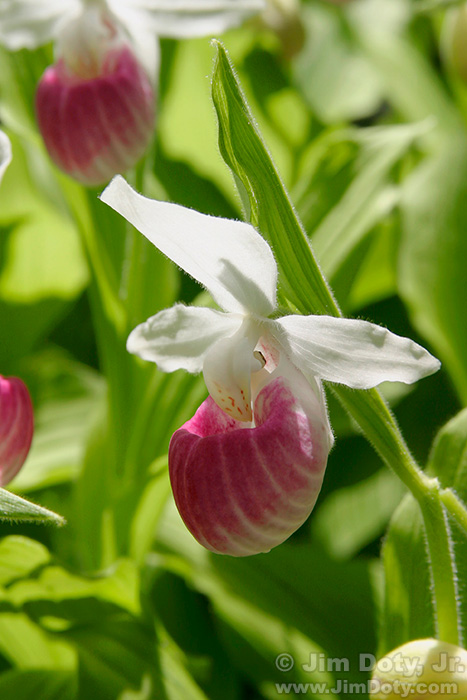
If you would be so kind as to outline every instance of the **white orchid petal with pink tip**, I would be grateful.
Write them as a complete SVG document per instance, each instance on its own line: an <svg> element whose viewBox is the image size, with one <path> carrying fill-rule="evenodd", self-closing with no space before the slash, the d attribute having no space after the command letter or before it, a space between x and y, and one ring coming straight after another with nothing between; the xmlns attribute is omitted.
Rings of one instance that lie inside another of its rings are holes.
<svg viewBox="0 0 467 700"><path fill-rule="evenodd" d="M323 316L287 316L276 320L268 317L275 311L277 267L270 247L250 224L211 217L174 204L153 201L138 194L118 175L105 190L100 198L127 219L160 250L204 286L224 311L178 305L160 312L132 331L127 346L129 351L157 363L164 372L181 368L194 373L202 371L210 395L191 420L173 434L169 449L169 471L176 504L187 527L201 544L214 552L240 556L265 552L284 541L306 520L318 497L333 439L320 379L343 383L354 388L371 388L386 380L413 382L438 370L440 363L419 345L368 322Z"/></svg>

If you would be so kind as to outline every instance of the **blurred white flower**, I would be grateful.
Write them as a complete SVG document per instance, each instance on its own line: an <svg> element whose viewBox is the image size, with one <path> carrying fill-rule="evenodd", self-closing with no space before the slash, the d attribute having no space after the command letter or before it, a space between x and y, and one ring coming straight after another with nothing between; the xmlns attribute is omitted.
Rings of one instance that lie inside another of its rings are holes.
<svg viewBox="0 0 467 700"><path fill-rule="evenodd" d="M2 179L6 169L11 161L12 154L11 149L11 145L10 141L8 137L4 132L0 130L0 183Z"/></svg>

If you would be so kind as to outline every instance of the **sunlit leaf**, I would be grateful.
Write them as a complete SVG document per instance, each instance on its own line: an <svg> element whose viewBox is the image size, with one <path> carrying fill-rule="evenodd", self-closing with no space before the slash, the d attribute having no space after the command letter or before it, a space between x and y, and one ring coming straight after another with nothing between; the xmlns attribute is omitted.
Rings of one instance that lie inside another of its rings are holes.
<svg viewBox="0 0 467 700"><path fill-rule="evenodd" d="M296 81L308 99L313 111L324 122L337 122L341 120L362 118L371 114L378 110L382 99L380 78L370 62L361 50L346 21L344 14L330 4L304 4L303 18L307 31L307 41L296 62L295 69Z"/></svg>
<svg viewBox="0 0 467 700"><path fill-rule="evenodd" d="M437 156L426 160L419 167L405 184L402 207L403 221L403 235L400 251L399 279L400 291L410 310L414 322L423 336L430 341L449 372L461 399L465 402L467 398L467 326L464 314L459 313L459 304L464 295L464 282L467 272L467 238L465 234L467 223L467 209L465 205L467 194L467 140L463 137L455 140Z"/></svg>

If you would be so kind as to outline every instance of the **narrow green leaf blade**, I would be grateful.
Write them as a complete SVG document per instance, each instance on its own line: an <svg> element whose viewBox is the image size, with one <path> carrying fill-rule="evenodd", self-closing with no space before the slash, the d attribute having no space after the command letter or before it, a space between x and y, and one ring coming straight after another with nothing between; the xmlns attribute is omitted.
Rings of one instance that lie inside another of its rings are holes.
<svg viewBox="0 0 467 700"><path fill-rule="evenodd" d="M214 42L217 50L212 81L212 96L219 122L219 145L223 158L232 171L241 195L246 193L246 198L242 198L248 217L252 222L270 242L275 252L279 267L283 270L282 281L287 297L302 311L309 312L310 308L317 312L338 315L338 309L313 255L304 231L296 215L288 194L257 128L235 76L225 49L219 42Z"/></svg>
<svg viewBox="0 0 467 700"><path fill-rule="evenodd" d="M65 519L61 516L45 508L23 498L4 489L0 489L0 520L15 522L24 521L26 522L47 523L62 527L65 523Z"/></svg>

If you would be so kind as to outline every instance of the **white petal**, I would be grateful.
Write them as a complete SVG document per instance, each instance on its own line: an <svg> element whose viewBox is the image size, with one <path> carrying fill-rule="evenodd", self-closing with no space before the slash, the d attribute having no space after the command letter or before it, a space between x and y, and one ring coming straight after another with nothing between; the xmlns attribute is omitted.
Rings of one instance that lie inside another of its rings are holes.
<svg viewBox="0 0 467 700"><path fill-rule="evenodd" d="M5 171L7 167L11 161L12 156L11 145L10 141L8 137L4 132L0 130L0 183Z"/></svg>
<svg viewBox="0 0 467 700"><path fill-rule="evenodd" d="M251 375L261 369L262 364L255 356L254 351L259 339L261 331L260 325L247 318L243 322L235 334L223 338L213 345L206 355L203 366L203 374L206 386L211 396L221 409L235 419L244 422L252 421L251 398Z"/></svg>
<svg viewBox="0 0 467 700"><path fill-rule="evenodd" d="M207 288L216 302L227 311L242 313L251 312L260 316L267 316L274 310L276 298L277 267L271 250L266 242L251 225L241 222L209 216L178 205L149 199L135 192L121 176L116 176L102 194L101 199L122 215L160 250L184 270Z"/></svg>
<svg viewBox="0 0 467 700"><path fill-rule="evenodd" d="M109 3L114 11L122 16L130 11L134 14L138 13L146 25L159 36L164 37L180 38L210 36L218 34L233 26L240 24L245 18L263 10L266 6L264 0L110 0Z"/></svg>
<svg viewBox="0 0 467 700"><path fill-rule="evenodd" d="M365 321L324 316L300 316L296 315L283 318L276 322L277 336L282 344L290 354L292 361L305 372L309 372L325 380L344 384L355 389L366 389L374 387L385 381L398 381L410 384L425 376L432 374L439 369L441 363L422 347L408 338L397 336L386 329Z"/></svg>
<svg viewBox="0 0 467 700"><path fill-rule="evenodd" d="M33 49L44 44L57 37L61 27L65 23L79 12L81 8L81 0L1 0L0 16L0 42L10 50L17 50L23 48Z"/></svg>
<svg viewBox="0 0 467 700"><path fill-rule="evenodd" d="M162 371L169 372L182 368L191 373L197 373L202 370L204 359L210 347L221 338L234 334L242 323L242 318L207 308L195 307L186 307L179 304L160 312L135 328L131 333L127 342L127 350L145 360L155 362Z"/></svg>

